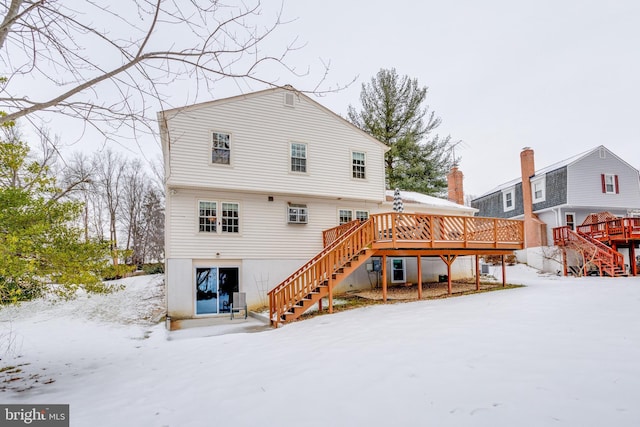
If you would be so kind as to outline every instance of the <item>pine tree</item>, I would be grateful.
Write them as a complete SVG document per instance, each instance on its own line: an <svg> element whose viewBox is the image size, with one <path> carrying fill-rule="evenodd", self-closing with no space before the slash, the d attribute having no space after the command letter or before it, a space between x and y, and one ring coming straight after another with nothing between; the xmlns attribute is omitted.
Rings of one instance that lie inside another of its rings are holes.
<svg viewBox="0 0 640 427"><path fill-rule="evenodd" d="M107 246L97 242L84 241L82 228L75 226L82 210L82 203L61 200L60 195L64 192L56 187L56 180L50 174L48 166L28 158L30 147L18 140L0 140L0 304L12 303L37 297L50 290L64 297L71 297L78 288L96 292L108 291L100 279L108 252Z"/></svg>
<svg viewBox="0 0 640 427"><path fill-rule="evenodd" d="M450 155L453 144L450 136L443 138L433 132L441 123L441 119L424 104L428 88L419 86L417 79L411 79L407 76L399 77L395 69L381 69L368 85L363 83L360 98L362 106L360 112L350 105L348 111L348 119L356 126L390 147L385 159L387 186L392 189L397 188L433 195L442 195L447 187L446 176L455 160Z"/></svg>

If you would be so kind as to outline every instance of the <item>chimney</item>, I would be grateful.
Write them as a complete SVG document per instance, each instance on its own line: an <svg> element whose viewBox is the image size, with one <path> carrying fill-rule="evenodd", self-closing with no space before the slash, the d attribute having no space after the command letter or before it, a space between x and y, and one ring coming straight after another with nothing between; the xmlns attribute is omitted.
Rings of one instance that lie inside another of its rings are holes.
<svg viewBox="0 0 640 427"><path fill-rule="evenodd" d="M542 246L546 244L546 224L539 219L533 212L533 207L531 183L530 178L535 175L534 152L530 147L524 147L521 152L520 156L521 162L522 187L524 220L525 248Z"/></svg>
<svg viewBox="0 0 640 427"><path fill-rule="evenodd" d="M456 167L458 166L453 166L451 170L447 176L448 190L448 200L461 205L464 205L463 178L463 173Z"/></svg>

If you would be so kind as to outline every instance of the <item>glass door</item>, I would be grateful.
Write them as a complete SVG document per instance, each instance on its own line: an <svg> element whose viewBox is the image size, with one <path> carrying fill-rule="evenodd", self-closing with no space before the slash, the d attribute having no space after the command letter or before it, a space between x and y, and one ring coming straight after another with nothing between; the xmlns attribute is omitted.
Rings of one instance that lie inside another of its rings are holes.
<svg viewBox="0 0 640 427"><path fill-rule="evenodd" d="M230 306L232 302L233 292L239 292L238 267L207 267L205 268L196 268L196 296L195 315L226 313L230 313Z"/></svg>

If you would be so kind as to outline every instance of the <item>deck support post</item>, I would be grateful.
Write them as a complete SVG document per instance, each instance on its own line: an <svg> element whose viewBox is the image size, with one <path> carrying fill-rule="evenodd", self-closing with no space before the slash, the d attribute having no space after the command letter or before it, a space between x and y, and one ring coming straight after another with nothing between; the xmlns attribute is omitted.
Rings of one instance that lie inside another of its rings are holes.
<svg viewBox="0 0 640 427"><path fill-rule="evenodd" d="M629 259L630 265L630 269L632 276L636 276L637 274L636 262L635 247L635 241L631 241L631 242L629 250L629 255L630 261Z"/></svg>
<svg viewBox="0 0 640 427"><path fill-rule="evenodd" d="M451 265L455 260L457 257L457 255L440 255L440 258L444 261L447 266L447 282L448 294L451 295L452 293L451 266Z"/></svg>
<svg viewBox="0 0 640 427"><path fill-rule="evenodd" d="M321 312L323 308L322 299L321 297L320 300L318 302L318 311Z"/></svg>
<svg viewBox="0 0 640 427"><path fill-rule="evenodd" d="M417 281L418 299L422 299L422 275L421 256L417 254Z"/></svg>
<svg viewBox="0 0 640 427"><path fill-rule="evenodd" d="M502 273L502 286L505 287L506 285L506 273L505 254L501 255Z"/></svg>
<svg viewBox="0 0 640 427"><path fill-rule="evenodd" d="M479 257L476 253L475 258L475 272L476 290L479 291L480 289L480 270L479 261Z"/></svg>
<svg viewBox="0 0 640 427"><path fill-rule="evenodd" d="M383 301L387 303L387 259L386 255L382 255L382 262L381 260L382 268L382 289Z"/></svg>
<svg viewBox="0 0 640 427"><path fill-rule="evenodd" d="M568 276L567 258L566 249L563 245L562 250L562 256L563 270L563 274L565 277Z"/></svg>

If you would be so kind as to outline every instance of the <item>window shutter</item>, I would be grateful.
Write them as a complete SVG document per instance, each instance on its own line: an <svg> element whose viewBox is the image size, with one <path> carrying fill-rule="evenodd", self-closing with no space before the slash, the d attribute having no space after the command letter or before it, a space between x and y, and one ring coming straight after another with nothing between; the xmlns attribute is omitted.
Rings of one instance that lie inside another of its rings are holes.
<svg viewBox="0 0 640 427"><path fill-rule="evenodd" d="M601 175L602 193L606 193L606 183L605 176L606 175L602 174Z"/></svg>
<svg viewBox="0 0 640 427"><path fill-rule="evenodd" d="M614 176L615 182L615 193L618 194L619 194L619 186L618 175L616 175Z"/></svg>

